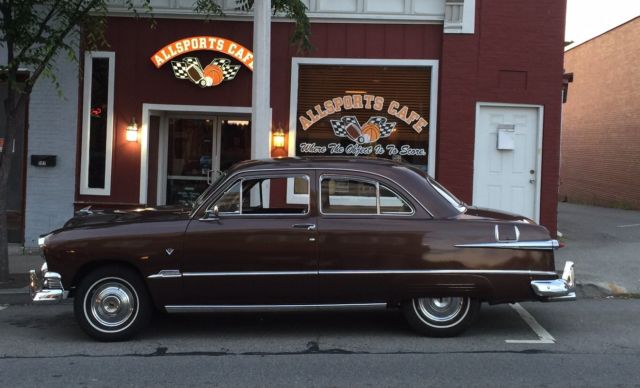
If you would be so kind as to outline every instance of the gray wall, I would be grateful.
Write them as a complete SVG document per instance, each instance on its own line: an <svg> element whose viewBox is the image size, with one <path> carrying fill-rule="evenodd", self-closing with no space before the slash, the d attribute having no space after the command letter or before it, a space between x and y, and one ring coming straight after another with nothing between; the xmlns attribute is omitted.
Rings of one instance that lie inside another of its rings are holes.
<svg viewBox="0 0 640 388"><path fill-rule="evenodd" d="M79 65L67 58L65 53L56 58L56 72L62 93L61 96L50 79L41 77L36 84L30 98L27 160L26 189L25 247L37 247L37 237L59 227L73 215L73 206L75 190L76 162L76 145L78 106ZM53 167L31 167L29 159L32 154L57 155L57 165Z"/></svg>

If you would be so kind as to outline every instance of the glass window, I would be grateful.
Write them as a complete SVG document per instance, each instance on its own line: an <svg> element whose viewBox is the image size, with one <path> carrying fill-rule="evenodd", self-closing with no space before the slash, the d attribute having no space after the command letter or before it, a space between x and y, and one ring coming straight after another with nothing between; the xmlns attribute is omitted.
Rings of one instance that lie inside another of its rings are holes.
<svg viewBox="0 0 640 388"><path fill-rule="evenodd" d="M307 214L309 211L309 179L305 176L287 176L283 177L271 177L244 179L236 183L230 188L215 202L213 206L217 206L219 213L230 213L250 215L263 214ZM293 180L295 185L307 199L307 203L299 203L299 201L293 201L287 194L287 186L289 180Z"/></svg>
<svg viewBox="0 0 640 388"><path fill-rule="evenodd" d="M376 182L371 182L348 178L323 178L321 185L321 212L325 214L371 214L375 215L384 214L412 214L413 210L409 204L405 200L390 189Z"/></svg>
<svg viewBox="0 0 640 388"><path fill-rule="evenodd" d="M241 181L238 181L228 189L224 193L221 198L218 199L214 205L218 207L219 213L240 213L240 193Z"/></svg>
<svg viewBox="0 0 640 388"><path fill-rule="evenodd" d="M113 94L114 78L113 80L115 56L114 52L89 52L85 53L84 84L83 134L80 194L99 195L109 195L111 178L111 159L113 136Z"/></svg>
<svg viewBox="0 0 640 388"><path fill-rule="evenodd" d="M299 177L278 177L247 179L243 180L242 191L242 214L304 214L308 213L309 207L308 201L305 203L299 203L290 200L287 194L287 186L289 178L294 180L294 186L298 189L300 194L308 196L309 192L309 178L301 176Z"/></svg>
<svg viewBox="0 0 640 388"><path fill-rule="evenodd" d="M401 214L412 213L412 208L408 205L406 201L385 186L380 185L380 214Z"/></svg>
<svg viewBox="0 0 640 388"><path fill-rule="evenodd" d="M344 178L327 178L322 180L321 195L321 211L326 214L378 214L377 205L377 191L376 184L367 182Z"/></svg>

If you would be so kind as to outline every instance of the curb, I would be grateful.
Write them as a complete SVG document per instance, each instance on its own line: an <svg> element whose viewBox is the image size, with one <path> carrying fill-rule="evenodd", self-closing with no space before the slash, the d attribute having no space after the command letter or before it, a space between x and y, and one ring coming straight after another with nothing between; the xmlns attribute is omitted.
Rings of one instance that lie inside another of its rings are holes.
<svg viewBox="0 0 640 388"><path fill-rule="evenodd" d="M578 282L576 285L576 292L579 297L587 299L609 298L624 299L636 299L640 298L640 292L630 292L624 287L612 282L604 283L605 282L591 283L582 283Z"/></svg>

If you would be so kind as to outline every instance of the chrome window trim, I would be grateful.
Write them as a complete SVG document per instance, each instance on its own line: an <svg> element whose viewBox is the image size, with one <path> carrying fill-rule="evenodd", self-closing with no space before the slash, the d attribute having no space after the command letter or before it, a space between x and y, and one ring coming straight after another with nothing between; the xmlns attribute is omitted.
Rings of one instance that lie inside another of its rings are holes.
<svg viewBox="0 0 640 388"><path fill-rule="evenodd" d="M557 240L545 240L541 241L518 241L496 242L461 244L454 245L455 247L464 248L485 248L508 249L540 250L553 250L558 248L559 244Z"/></svg>
<svg viewBox="0 0 640 388"><path fill-rule="evenodd" d="M403 200L411 209L411 213L381 213L380 204L380 182L369 178L357 177L358 176L337 174L329 172L321 174L318 178L318 213L324 216L343 216L366 217L374 216L409 217L415 215L415 210L412 204L394 190L383 184L384 187ZM333 177L373 184L376 188L376 213L324 213L322 209L322 180L328 177ZM406 193L408 191L403 188Z"/></svg>
<svg viewBox="0 0 640 388"><path fill-rule="evenodd" d="M229 181L241 174L248 173L257 173L267 171L285 172L288 171L315 171L322 170L343 171L360 173L373 175L387 180L391 182L395 185L400 188L422 208L431 218L435 218L433 213L429 211L425 205L421 202L408 190L402 185L390 178L374 172L356 169L351 169L335 167L324 168L316 167L286 167L281 169L253 169L238 171L229 176L223 181L219 183L220 187L224 187L227 183ZM199 211L208 201L204 200L197 209L194 210L191 217L193 219ZM216 190L210 194L212 196L218 191Z"/></svg>
<svg viewBox="0 0 640 388"><path fill-rule="evenodd" d="M394 269L372 270L348 270L329 270L307 271L249 271L245 272L239 271L235 272L231 271L219 272L188 272L182 273L181 277L213 277L236 276L299 276L322 275L391 275L414 274L479 274L502 275L542 275L546 276L551 275L557 276L556 271L517 270L501 270L479 269L447 270L449 269ZM160 271L160 274L148 276L151 278L169 278L174 276L157 276L165 271Z"/></svg>
<svg viewBox="0 0 640 388"><path fill-rule="evenodd" d="M227 187L231 188L238 182L240 182L239 212L219 212L220 215L224 215L224 217L235 217L244 216L245 218L256 217L269 217L273 216L280 217L286 216L291 217L305 217L310 215L311 211L311 178L309 174L305 173L300 173L288 174L284 171L283 174L271 174L253 178L251 177L241 177L231 185ZM245 180L257 179L288 178L295 178L298 177L304 178L307 182L308 186L308 199L306 213L279 213L257 214L247 214L243 213L243 185ZM206 210L210 210L214 206L216 201L220 199L227 191L224 191L221 196L217 197ZM248 172L252 172L250 171L244 171L241 173ZM221 184L226 184L226 181Z"/></svg>

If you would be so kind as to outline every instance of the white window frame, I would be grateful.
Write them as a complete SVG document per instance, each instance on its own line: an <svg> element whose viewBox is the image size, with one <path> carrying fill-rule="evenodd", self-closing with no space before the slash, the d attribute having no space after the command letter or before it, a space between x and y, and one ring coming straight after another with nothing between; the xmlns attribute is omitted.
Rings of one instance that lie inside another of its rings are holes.
<svg viewBox="0 0 640 388"><path fill-rule="evenodd" d="M81 170L79 191L81 195L94 195L109 196L111 187L113 140L114 131L113 124L114 76L115 78L115 52L99 51L86 51L84 58L84 72L82 126ZM89 188L89 176L90 126L91 95L92 79L92 60L95 58L106 58L109 60L108 73L109 80L108 85L106 139L104 188Z"/></svg>
<svg viewBox="0 0 640 388"><path fill-rule="evenodd" d="M297 114L299 69L301 65L334 65L357 66L373 66L422 67L431 69L431 79L429 125L428 168L427 172L431 177L435 177L436 165L437 111L438 102L439 60L418 59L414 60L408 59L372 59L350 58L316 58L294 57L292 59L290 95L289 130L288 156L295 157L296 153Z"/></svg>

